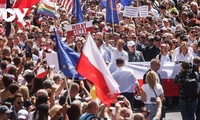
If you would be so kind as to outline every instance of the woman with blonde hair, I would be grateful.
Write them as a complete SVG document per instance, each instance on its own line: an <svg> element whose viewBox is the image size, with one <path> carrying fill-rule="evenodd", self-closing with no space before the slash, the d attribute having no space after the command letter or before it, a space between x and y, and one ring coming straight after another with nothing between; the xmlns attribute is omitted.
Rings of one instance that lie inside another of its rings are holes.
<svg viewBox="0 0 200 120"><path fill-rule="evenodd" d="M177 64L178 63L182 61L192 62L194 57L192 53L189 51L189 47L187 43L188 42L181 42L180 47L179 53L174 56L174 60Z"/></svg>
<svg viewBox="0 0 200 120"><path fill-rule="evenodd" d="M151 71L150 70L147 74L146 79L146 84L142 84L144 85L140 88L142 88L142 92L141 97L142 95L142 100L145 104L145 105L150 111L150 115L149 120L152 120L153 118L156 114L157 107L156 102L156 98L159 97L160 97L163 102L164 96L164 92L162 86L157 81L158 77L156 73L157 72Z"/></svg>
<svg viewBox="0 0 200 120"><path fill-rule="evenodd" d="M19 91L22 95L24 99L24 106L28 111L28 108L33 104L30 102L29 91L29 90L27 86L21 86L19 89Z"/></svg>

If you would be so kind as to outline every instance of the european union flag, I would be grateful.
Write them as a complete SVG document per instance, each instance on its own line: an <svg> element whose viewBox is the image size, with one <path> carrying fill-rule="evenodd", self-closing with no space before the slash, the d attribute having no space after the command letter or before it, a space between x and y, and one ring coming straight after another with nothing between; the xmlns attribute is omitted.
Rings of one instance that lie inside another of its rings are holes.
<svg viewBox="0 0 200 120"><path fill-rule="evenodd" d="M119 0L122 5L125 6L130 6L131 4L131 2L135 1L133 0Z"/></svg>
<svg viewBox="0 0 200 120"><path fill-rule="evenodd" d="M65 75L69 77L80 78L80 79L84 78L80 75L78 73L75 68L78 62L80 55L73 50L69 47L62 41L61 41L54 28L54 32L56 40L56 44L58 52L56 53L58 53L58 57L60 68L60 69L63 73Z"/></svg>
<svg viewBox="0 0 200 120"><path fill-rule="evenodd" d="M119 22L119 18L118 17L116 5L115 0L107 0L106 11L106 22L109 23L114 23L118 24Z"/></svg>
<svg viewBox="0 0 200 120"><path fill-rule="evenodd" d="M72 12L72 14L75 18L76 16L76 23L79 23L84 22L82 8L81 10L80 0L74 0Z"/></svg>
<svg viewBox="0 0 200 120"><path fill-rule="evenodd" d="M106 8L106 6L107 0L100 0L101 5L105 8Z"/></svg>

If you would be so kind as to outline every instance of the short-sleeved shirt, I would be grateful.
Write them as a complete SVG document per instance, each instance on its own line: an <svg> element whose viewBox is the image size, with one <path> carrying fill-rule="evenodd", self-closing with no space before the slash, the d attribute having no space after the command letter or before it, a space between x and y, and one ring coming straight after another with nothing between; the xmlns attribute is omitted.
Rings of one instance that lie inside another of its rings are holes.
<svg viewBox="0 0 200 120"><path fill-rule="evenodd" d="M122 67L118 67L116 71L113 73L112 74L113 77L116 82L118 83L119 87L121 93L128 92L128 93L132 93L134 92L133 85L138 86L136 85L140 85L139 84L133 72L129 68L125 68L123 65Z"/></svg>
<svg viewBox="0 0 200 120"><path fill-rule="evenodd" d="M157 96L159 96L164 93L163 89L161 85L162 84L157 83L155 87L154 86L154 90L153 92L153 89L150 88L149 84L143 84L143 86L141 87L143 91L144 91L146 95L146 99L145 104L156 104L156 102L151 102L151 98L156 98L156 96L157 94ZM154 92L155 90L156 94L156 95Z"/></svg>
<svg viewBox="0 0 200 120"><path fill-rule="evenodd" d="M95 117L95 115L90 113L89 113L85 112L87 113L82 114L80 118L80 120L89 120L93 117Z"/></svg>

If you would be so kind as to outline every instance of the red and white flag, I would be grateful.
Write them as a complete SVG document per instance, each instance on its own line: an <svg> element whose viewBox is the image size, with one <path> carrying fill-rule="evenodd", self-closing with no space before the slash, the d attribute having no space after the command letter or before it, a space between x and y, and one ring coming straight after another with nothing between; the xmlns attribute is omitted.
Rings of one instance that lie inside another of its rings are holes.
<svg viewBox="0 0 200 120"><path fill-rule="evenodd" d="M46 76L47 75L45 69L43 68L41 68L37 70L37 78L40 79Z"/></svg>
<svg viewBox="0 0 200 120"><path fill-rule="evenodd" d="M98 97L105 105L109 106L110 104L111 103L115 101L117 96L120 93L119 86L113 78L106 65L93 39L89 33L85 44L83 48L82 53L80 57L79 61L77 65L77 69L78 73L85 77L95 85L96 91Z"/></svg>
<svg viewBox="0 0 200 120"><path fill-rule="evenodd" d="M6 0L0 0L0 8L6 8Z"/></svg>
<svg viewBox="0 0 200 120"><path fill-rule="evenodd" d="M59 0L58 2L63 8L64 6L64 10L65 9L67 13L71 13L72 11L74 0Z"/></svg>

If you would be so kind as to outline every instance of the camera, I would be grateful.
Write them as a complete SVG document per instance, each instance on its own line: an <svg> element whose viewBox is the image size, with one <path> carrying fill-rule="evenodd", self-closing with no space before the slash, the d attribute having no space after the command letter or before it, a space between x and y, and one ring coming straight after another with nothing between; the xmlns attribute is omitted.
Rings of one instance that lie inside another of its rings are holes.
<svg viewBox="0 0 200 120"><path fill-rule="evenodd" d="M156 98L151 97L150 100L152 102L156 102Z"/></svg>
<svg viewBox="0 0 200 120"><path fill-rule="evenodd" d="M117 97L117 101L123 101L124 97Z"/></svg>

